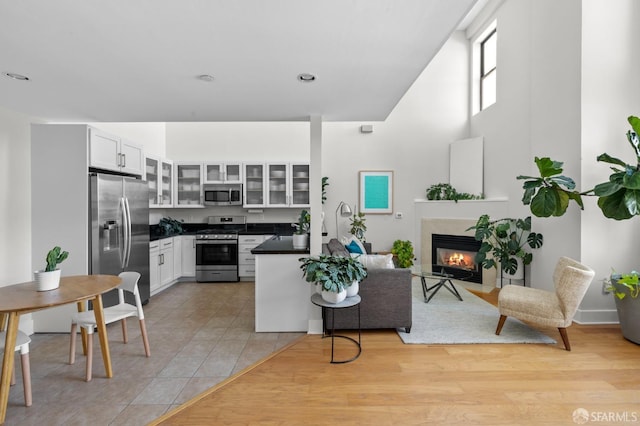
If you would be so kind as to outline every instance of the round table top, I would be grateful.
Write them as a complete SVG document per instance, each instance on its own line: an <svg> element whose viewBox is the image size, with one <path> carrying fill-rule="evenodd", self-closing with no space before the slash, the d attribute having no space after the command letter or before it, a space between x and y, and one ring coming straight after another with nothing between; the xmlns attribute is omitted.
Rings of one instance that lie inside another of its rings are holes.
<svg viewBox="0 0 640 426"><path fill-rule="evenodd" d="M438 279L450 279L465 280L472 277L473 273L470 271L459 270L466 274L460 277L443 271L441 272L433 271L434 265L430 264L426 264L422 265L415 265L411 267L411 273L416 276L427 278Z"/></svg>
<svg viewBox="0 0 640 426"><path fill-rule="evenodd" d="M60 277L60 285L57 289L46 291L37 291L37 282L33 281L8 286L0 287L0 313L35 311L49 307L57 306L89 299L106 292L118 286L123 281L116 275L79 275L75 276Z"/></svg>
<svg viewBox="0 0 640 426"><path fill-rule="evenodd" d="M351 297L347 297L346 299L341 302L337 303L332 303L325 301L319 293L314 293L311 297L311 302L316 305L322 307L338 309L342 308L346 308L354 306L361 302L361 296L357 295Z"/></svg>

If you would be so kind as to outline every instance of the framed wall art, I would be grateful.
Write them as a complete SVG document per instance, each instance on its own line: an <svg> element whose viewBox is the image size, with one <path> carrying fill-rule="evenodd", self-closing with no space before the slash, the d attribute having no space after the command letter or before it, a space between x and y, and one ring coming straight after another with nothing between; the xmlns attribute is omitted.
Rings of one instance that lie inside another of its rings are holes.
<svg viewBox="0 0 640 426"><path fill-rule="evenodd" d="M366 214L392 214L393 210L393 171L359 171L359 199L360 211Z"/></svg>

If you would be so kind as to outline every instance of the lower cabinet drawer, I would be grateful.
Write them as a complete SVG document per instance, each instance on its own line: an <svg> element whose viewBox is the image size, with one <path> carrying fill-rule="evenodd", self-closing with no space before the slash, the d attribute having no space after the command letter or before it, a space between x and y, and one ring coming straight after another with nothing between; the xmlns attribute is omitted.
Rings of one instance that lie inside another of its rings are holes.
<svg viewBox="0 0 640 426"><path fill-rule="evenodd" d="M242 265L244 264L239 264L238 275L242 277L256 276L255 275L255 264L248 264Z"/></svg>
<svg viewBox="0 0 640 426"><path fill-rule="evenodd" d="M255 262L255 255L254 255L250 253L240 253L239 255L238 262L240 265L247 264L254 264Z"/></svg>

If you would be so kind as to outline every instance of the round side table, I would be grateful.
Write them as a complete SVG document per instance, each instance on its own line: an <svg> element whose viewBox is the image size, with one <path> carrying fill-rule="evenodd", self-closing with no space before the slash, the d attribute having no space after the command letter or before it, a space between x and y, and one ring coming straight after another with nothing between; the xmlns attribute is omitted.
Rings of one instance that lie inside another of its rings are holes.
<svg viewBox="0 0 640 426"><path fill-rule="evenodd" d="M347 298L343 301L337 304L326 302L319 293L314 293L311 297L311 302L316 305L322 307L323 327L323 338L327 337L331 337L331 363L345 363L352 362L360 356L361 352L361 339L360 316L360 303L361 299L359 295ZM348 336L340 335L335 335L335 310L340 309L347 308L357 306L358 310L358 341ZM352 358L344 360L334 360L334 340L336 337L352 341L358 348L357 354ZM332 320L331 324L332 328L330 334L327 333L326 326L326 318L327 310L331 310Z"/></svg>

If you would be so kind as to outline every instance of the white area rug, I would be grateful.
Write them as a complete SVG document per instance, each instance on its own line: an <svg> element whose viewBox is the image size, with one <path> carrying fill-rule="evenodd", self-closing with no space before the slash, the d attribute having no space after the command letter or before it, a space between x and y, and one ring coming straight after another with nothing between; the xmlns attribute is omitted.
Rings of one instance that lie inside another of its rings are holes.
<svg viewBox="0 0 640 426"><path fill-rule="evenodd" d="M500 335L494 335L500 314L497 308L466 290L462 285L455 285L464 301L460 301L450 292L442 287L429 303L425 304L419 280L414 280L413 289L413 314L411 333L406 333L398 328L397 332L405 344L465 344L488 343L533 343L556 344L555 340L533 329L519 320L509 317L505 323Z"/></svg>

